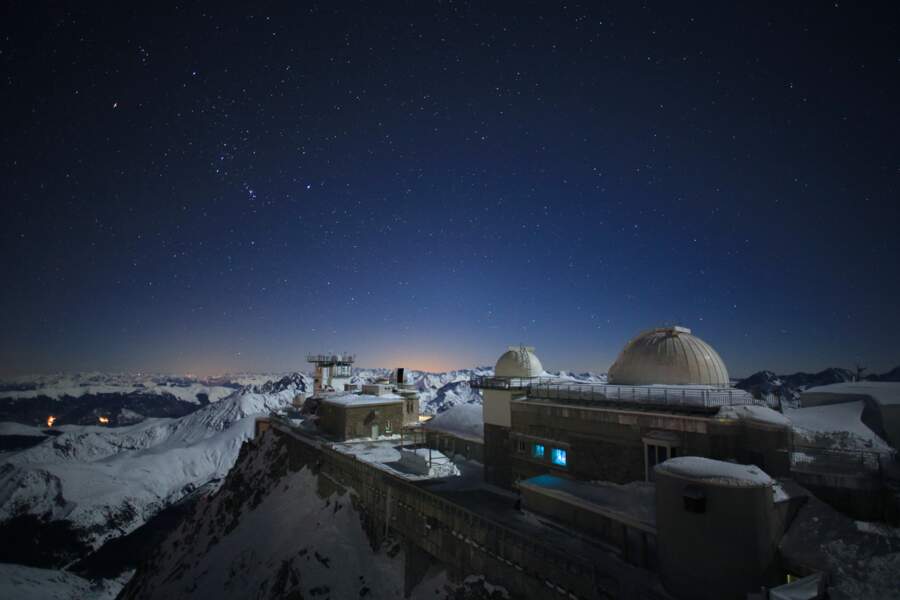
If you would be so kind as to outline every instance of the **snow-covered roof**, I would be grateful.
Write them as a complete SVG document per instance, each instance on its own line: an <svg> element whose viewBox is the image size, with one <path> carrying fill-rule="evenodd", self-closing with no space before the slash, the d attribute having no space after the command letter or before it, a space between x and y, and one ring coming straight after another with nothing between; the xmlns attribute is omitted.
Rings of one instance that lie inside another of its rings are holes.
<svg viewBox="0 0 900 600"><path fill-rule="evenodd" d="M845 382L809 388L802 394L816 394L861 395L870 397L882 406L895 405L900 405L900 382L856 381L858 382Z"/></svg>
<svg viewBox="0 0 900 600"><path fill-rule="evenodd" d="M477 442L483 442L484 437L483 428L484 423L482 406L478 404L461 404L452 407L445 411L436 415L423 426L424 429L446 433L465 439Z"/></svg>
<svg viewBox="0 0 900 600"><path fill-rule="evenodd" d="M741 405L737 406L724 406L720 408L716 416L721 419L729 419L744 420L778 426L787 427L791 427L791 420L781 413L765 406L751 405Z"/></svg>
<svg viewBox="0 0 900 600"><path fill-rule="evenodd" d="M861 400L849 402L793 409L785 409L785 415L789 418L797 432L808 437L818 435L834 441L835 445L850 450L887 450L890 446L862 422L861 418L865 403Z"/></svg>
<svg viewBox="0 0 900 600"><path fill-rule="evenodd" d="M402 401L401 396L394 394L373 395L367 394L339 394L341 395L327 396L322 399L322 403L327 403L349 407L390 404Z"/></svg>
<svg viewBox="0 0 900 600"><path fill-rule="evenodd" d="M716 483L740 487L763 486L770 486L775 482L769 475L754 465L743 465L695 456L675 457L657 465L656 469L674 475L691 479L703 480L710 483Z"/></svg>
<svg viewBox="0 0 900 600"><path fill-rule="evenodd" d="M498 377L537 377L542 375L544 371L540 361L534 352L534 348L526 346L510 346L508 350L498 360L495 366L495 375Z"/></svg>
<svg viewBox="0 0 900 600"><path fill-rule="evenodd" d="M420 473L409 471L402 465L401 452L398 436L374 440L347 441L330 445L333 449L343 454L351 455L361 461L371 464L377 468L408 480L415 481L459 475L459 471L450 458L437 450L425 448L405 447L402 451L417 454L432 462L431 469L426 473Z"/></svg>
<svg viewBox="0 0 900 600"><path fill-rule="evenodd" d="M708 343L691 334L691 329L675 326L654 329L641 333L627 344L609 370L608 379L609 384L634 385L664 384L669 385L709 385L719 387L730 387L728 372L720 356Z"/></svg>

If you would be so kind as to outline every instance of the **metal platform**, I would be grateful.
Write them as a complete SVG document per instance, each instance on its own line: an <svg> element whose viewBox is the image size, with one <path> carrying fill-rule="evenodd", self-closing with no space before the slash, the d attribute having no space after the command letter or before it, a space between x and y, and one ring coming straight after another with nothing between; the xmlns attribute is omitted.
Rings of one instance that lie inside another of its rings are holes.
<svg viewBox="0 0 900 600"><path fill-rule="evenodd" d="M306 359L308 363L313 363L327 365L347 365L352 364L355 360L355 355L344 353L340 353L336 354L325 354L307 355Z"/></svg>

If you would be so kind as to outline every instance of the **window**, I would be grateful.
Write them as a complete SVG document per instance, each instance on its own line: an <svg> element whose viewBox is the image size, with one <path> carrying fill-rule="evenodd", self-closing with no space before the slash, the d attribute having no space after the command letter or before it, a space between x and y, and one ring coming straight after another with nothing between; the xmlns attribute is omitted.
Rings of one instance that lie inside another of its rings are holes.
<svg viewBox="0 0 900 600"><path fill-rule="evenodd" d="M544 458L545 454L545 448L543 444L539 444L535 443L532 448L532 456L535 458Z"/></svg>
<svg viewBox="0 0 900 600"><path fill-rule="evenodd" d="M705 492L702 488L693 484L688 484L683 491L683 499L684 509L689 512L698 513L704 513L706 504Z"/></svg>
<svg viewBox="0 0 900 600"><path fill-rule="evenodd" d="M563 449L557 448L553 448L551 454L551 462L555 465L563 467L567 467L567 451Z"/></svg>
<svg viewBox="0 0 900 600"><path fill-rule="evenodd" d="M525 453L526 448L526 444L523 440L519 440L517 443L517 448L519 453Z"/></svg>
<svg viewBox="0 0 900 600"><path fill-rule="evenodd" d="M654 481L654 467L658 464L662 463L669 459L677 455L677 448L673 446L659 445L649 443L645 443L646 453L646 457L645 466L646 470L645 475L647 481Z"/></svg>

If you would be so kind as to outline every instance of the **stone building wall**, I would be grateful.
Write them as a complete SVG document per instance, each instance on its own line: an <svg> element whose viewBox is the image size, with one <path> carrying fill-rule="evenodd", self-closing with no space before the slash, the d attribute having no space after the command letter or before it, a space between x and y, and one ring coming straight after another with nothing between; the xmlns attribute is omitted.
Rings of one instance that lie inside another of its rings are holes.
<svg viewBox="0 0 900 600"><path fill-rule="evenodd" d="M722 420L711 417L558 404L533 401L511 403L511 418L512 428L509 459L512 481L550 472L558 475L565 474L582 480L599 480L623 483L645 479L645 438L661 433L668 437L679 455L692 455L758 465L774 476L788 475L789 469L790 432L786 429L734 420ZM548 455L554 442L567 449L568 463L565 468L554 466L547 455L541 460L532 456L530 444L545 440Z"/></svg>
<svg viewBox="0 0 900 600"><path fill-rule="evenodd" d="M373 430L376 425L378 435L385 435L392 432L399 433L404 419L404 406L399 400L395 402L375 405L348 406L323 402L319 409L319 425L322 430L338 439L348 439L364 437L371 437Z"/></svg>
<svg viewBox="0 0 900 600"><path fill-rule="evenodd" d="M528 537L411 483L404 481L368 464L319 444L312 438L305 442L298 436L286 434L276 425L275 432L290 439L291 453L297 453L324 476L318 479L324 485L344 485L356 491L355 504L375 544L388 535L397 536L450 569L451 573L461 578L474 573L488 574L491 582L504 587L512 598L540 598L579 599L634 598L644 600L672 600L661 588L654 574L621 561L613 554L600 551L576 555L553 547L534 537ZM421 557L407 565L409 586L414 585L427 565Z"/></svg>

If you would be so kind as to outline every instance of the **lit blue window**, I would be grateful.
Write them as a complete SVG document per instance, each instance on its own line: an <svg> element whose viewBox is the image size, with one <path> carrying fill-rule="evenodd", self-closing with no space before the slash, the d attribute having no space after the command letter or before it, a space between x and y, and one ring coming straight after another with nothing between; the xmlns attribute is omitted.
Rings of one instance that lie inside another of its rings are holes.
<svg viewBox="0 0 900 600"><path fill-rule="evenodd" d="M538 458L543 458L545 455L545 450L544 445L540 444L534 444L532 452L533 457Z"/></svg>
<svg viewBox="0 0 900 600"><path fill-rule="evenodd" d="M553 448L551 454L551 462L555 465L565 467L567 466L567 451L563 449L557 448Z"/></svg>

